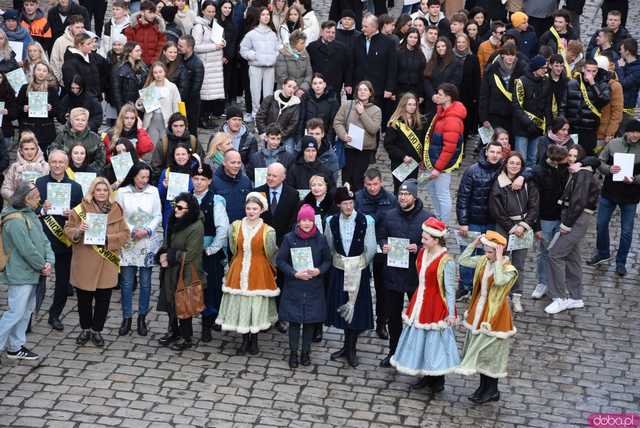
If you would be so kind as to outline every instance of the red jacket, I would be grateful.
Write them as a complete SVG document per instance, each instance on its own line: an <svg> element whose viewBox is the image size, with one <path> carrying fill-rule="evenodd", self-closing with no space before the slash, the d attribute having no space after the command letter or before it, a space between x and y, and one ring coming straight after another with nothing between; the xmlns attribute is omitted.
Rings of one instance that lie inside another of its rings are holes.
<svg viewBox="0 0 640 428"><path fill-rule="evenodd" d="M137 141L135 145L137 154L140 159L144 155L153 151L155 147L153 142L147 132L144 128L138 128L137 133ZM103 143L105 144L106 156L106 163L110 162L111 153L110 148L111 141L110 140L110 136L109 132L104 134Z"/></svg>
<svg viewBox="0 0 640 428"><path fill-rule="evenodd" d="M433 144L441 140L442 148L436 160L432 159L432 163L437 171L442 171L450 166L450 164L456 153L461 151L461 138L464 133L464 121L467 115L465 106L461 102L455 101L446 109L438 106L431 138Z"/></svg>
<svg viewBox="0 0 640 428"><path fill-rule="evenodd" d="M123 31L128 41L137 42L142 48L142 60L147 65L151 65L154 61L158 60L161 53L162 48L166 42L166 37L164 33L165 29L165 24L163 19L159 17L152 23L142 23L140 13L132 14L130 26Z"/></svg>

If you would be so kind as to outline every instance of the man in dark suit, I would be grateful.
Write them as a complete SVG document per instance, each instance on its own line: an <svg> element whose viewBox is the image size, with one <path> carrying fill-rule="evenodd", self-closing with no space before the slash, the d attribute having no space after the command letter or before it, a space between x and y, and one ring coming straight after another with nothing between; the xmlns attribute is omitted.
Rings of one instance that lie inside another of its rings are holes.
<svg viewBox="0 0 640 428"><path fill-rule="evenodd" d="M279 247L285 234L291 231L296 221L299 199L297 190L290 186L284 183L286 176L286 168L281 164L276 162L269 165L267 171L266 184L256 188L255 191L264 193L267 198L269 207L262 215L263 221L275 229L276 233L276 242ZM287 330L286 324L278 320L276 327L281 333L285 333ZM283 278L278 270L277 279L278 288L282 288Z"/></svg>
<svg viewBox="0 0 640 428"><path fill-rule="evenodd" d="M362 34L356 38L352 54L352 66L345 82L345 89L348 94L352 94L356 90L355 85L366 79L372 83L375 94L375 104L383 109L383 100L390 99L395 88L397 69L396 49L395 42L390 38L378 32L378 19L372 15L368 15L363 19Z"/></svg>
<svg viewBox="0 0 640 428"><path fill-rule="evenodd" d="M325 78L328 84L335 92L339 98L341 90L351 63L351 56L350 52L344 44L336 40L336 23L333 21L324 21L321 26L321 38L309 44L307 47L313 72L322 74Z"/></svg>

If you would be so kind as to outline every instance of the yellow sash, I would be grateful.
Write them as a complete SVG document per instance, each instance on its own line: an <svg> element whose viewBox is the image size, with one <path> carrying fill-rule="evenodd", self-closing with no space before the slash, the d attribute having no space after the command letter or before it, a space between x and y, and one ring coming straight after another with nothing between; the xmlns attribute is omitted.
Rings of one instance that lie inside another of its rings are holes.
<svg viewBox="0 0 640 428"><path fill-rule="evenodd" d="M103 246L92 245L92 248L102 257L116 266L119 273L120 269L119 265L120 261L119 256L109 250ZM86 222L86 217L87 219L86 213L80 204L79 204L73 209L83 222Z"/></svg>
<svg viewBox="0 0 640 428"><path fill-rule="evenodd" d="M555 94L552 94L552 107L551 105L552 113L552 117L555 119L558 115L558 106Z"/></svg>
<svg viewBox="0 0 640 428"><path fill-rule="evenodd" d="M587 90L582 78L582 74L579 77L579 87L584 100L587 106L593 114L597 116L599 118L601 118L601 113L590 100Z"/></svg>
<svg viewBox="0 0 640 428"><path fill-rule="evenodd" d="M394 123L397 127L409 141L419 157L423 153L423 148L422 144L417 136L412 129L403 122L397 119Z"/></svg>
<svg viewBox="0 0 640 428"><path fill-rule="evenodd" d="M496 84L496 85L502 94L510 101L512 101L512 93L510 92L506 89L502 80L497 74L494 74L494 80Z"/></svg>
<svg viewBox="0 0 640 428"><path fill-rule="evenodd" d="M65 172L66 172L67 175L71 180L75 181L75 173L72 169L68 167Z"/></svg>
<svg viewBox="0 0 640 428"><path fill-rule="evenodd" d="M566 53L566 50L563 44L560 36L556 29L555 29L552 25L549 30L550 32L554 37L556 41L557 47L557 53L565 57Z"/></svg>
<svg viewBox="0 0 640 428"><path fill-rule="evenodd" d="M544 132L546 125L546 118L540 118L532 113L524 109L524 87L520 79L515 79L516 94L518 103L524 112L534 124ZM555 103L555 97L554 100Z"/></svg>
<svg viewBox="0 0 640 428"><path fill-rule="evenodd" d="M53 216L49 215L46 215L42 217L44 222L44 223L51 232L60 242L68 247L72 246L72 243L65 234L62 226L57 222Z"/></svg>

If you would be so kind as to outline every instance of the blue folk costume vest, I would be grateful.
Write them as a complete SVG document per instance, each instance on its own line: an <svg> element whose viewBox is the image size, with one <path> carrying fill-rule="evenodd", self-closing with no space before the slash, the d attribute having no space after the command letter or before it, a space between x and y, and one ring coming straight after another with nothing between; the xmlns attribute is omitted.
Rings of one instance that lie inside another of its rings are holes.
<svg viewBox="0 0 640 428"><path fill-rule="evenodd" d="M344 272L336 267L331 268L330 282L327 294L327 325L342 329L349 329L359 331L373 329L373 312L370 285L371 274L368 266L361 271L361 279L352 322L348 324L338 313L338 309L348 301L348 296L344 289ZM340 214L333 215L328 223L331 229L334 249L338 254L349 257L359 256L365 252L365 238L367 227L367 220L364 214L358 212L356 215L354 232L348 255L343 247L339 223Z"/></svg>
<svg viewBox="0 0 640 428"><path fill-rule="evenodd" d="M207 273L207 278L204 298L206 307L202 314L205 316L216 316L218 313L222 296L221 288L224 271L223 265L224 251L221 250L212 255L203 255L203 270ZM204 216L204 249L210 246L216 234L216 227L214 215L214 195L212 191L208 190L200 203L200 208Z"/></svg>

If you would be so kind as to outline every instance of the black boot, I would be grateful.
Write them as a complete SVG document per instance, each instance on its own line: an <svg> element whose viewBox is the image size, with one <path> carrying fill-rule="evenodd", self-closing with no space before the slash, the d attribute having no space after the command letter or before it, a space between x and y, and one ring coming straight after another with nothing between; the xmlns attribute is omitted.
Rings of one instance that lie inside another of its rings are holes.
<svg viewBox="0 0 640 428"><path fill-rule="evenodd" d="M499 401L500 397L500 394L497 387L498 383L498 379L486 376L486 386L484 390L475 402L478 404L483 404L489 402L495 401Z"/></svg>
<svg viewBox="0 0 640 428"><path fill-rule="evenodd" d="M168 328L167 333L160 338L158 342L162 346L169 346L179 338L178 329L178 324L177 319L173 320L170 319Z"/></svg>
<svg viewBox="0 0 640 428"><path fill-rule="evenodd" d="M484 390L486 387L486 376L482 374L480 374L480 384L478 388L476 389L472 395L468 397L469 400L473 402L477 402L477 401L482 394Z"/></svg>
<svg viewBox="0 0 640 428"><path fill-rule="evenodd" d="M246 333L248 334L243 334L242 341L242 342L239 348L237 349L236 354L239 355L244 355L246 354L249 347L250 337L249 339L250 334Z"/></svg>
<svg viewBox="0 0 640 428"><path fill-rule="evenodd" d="M119 329L119 335L122 336L128 335L130 333L132 324L132 319L130 318L123 318L121 325Z"/></svg>
<svg viewBox="0 0 640 428"><path fill-rule="evenodd" d="M431 393L438 393L444 391L445 379L444 375L440 375L442 376L433 376L432 379L430 387Z"/></svg>
<svg viewBox="0 0 640 428"><path fill-rule="evenodd" d="M380 367L386 368L390 368L391 366L390 360L393 355L393 352L389 352L389 353L380 363Z"/></svg>
<svg viewBox="0 0 640 428"><path fill-rule="evenodd" d="M211 341L212 340L212 336L211 332L213 321L213 317L209 316L204 316L203 314L202 319L202 324L201 341L207 343Z"/></svg>
<svg viewBox="0 0 640 428"><path fill-rule="evenodd" d="M258 342L258 335L257 333L255 334L250 334L250 339L248 351L250 355L256 355L259 353Z"/></svg>
<svg viewBox="0 0 640 428"><path fill-rule="evenodd" d="M376 324L377 324L376 329L376 333L379 338L384 340L388 340L389 338L386 322L384 319L379 319Z"/></svg>
<svg viewBox="0 0 640 428"><path fill-rule="evenodd" d="M137 321L137 333L141 336L146 336L148 333L148 328L146 324L146 315L139 315ZM128 321L131 322L131 320Z"/></svg>
<svg viewBox="0 0 640 428"><path fill-rule="evenodd" d="M321 342L323 338L323 324L319 323L315 326L313 334L312 341L312 342L317 343Z"/></svg>
<svg viewBox="0 0 640 428"><path fill-rule="evenodd" d="M290 368L293 369L298 367L298 356L297 352L291 350L288 362Z"/></svg>
<svg viewBox="0 0 640 428"><path fill-rule="evenodd" d="M173 350L178 351L182 351L192 347L193 343L190 337L186 338L182 337L179 337L178 339L171 344L170 348Z"/></svg>
<svg viewBox="0 0 640 428"><path fill-rule="evenodd" d="M359 366L359 361L356 354L356 347L358 335L353 331L350 336L350 341L347 353L347 362L351 367L355 368Z"/></svg>
<svg viewBox="0 0 640 428"><path fill-rule="evenodd" d="M350 330L344 330L344 342L343 347L339 350L335 352L330 355L330 360L335 361L346 356L347 352L350 334Z"/></svg>
<svg viewBox="0 0 640 428"><path fill-rule="evenodd" d="M422 389L426 387L430 387L431 385L431 377L427 376L423 376L422 378L415 383L410 386L411 389L416 390Z"/></svg>
<svg viewBox="0 0 640 428"><path fill-rule="evenodd" d="M278 332L282 333L286 333L288 328L287 323L283 321L278 320L275 325L276 328Z"/></svg>
<svg viewBox="0 0 640 428"><path fill-rule="evenodd" d="M308 351L303 351L301 354L300 364L303 366L309 366L311 363L310 356L310 352Z"/></svg>

